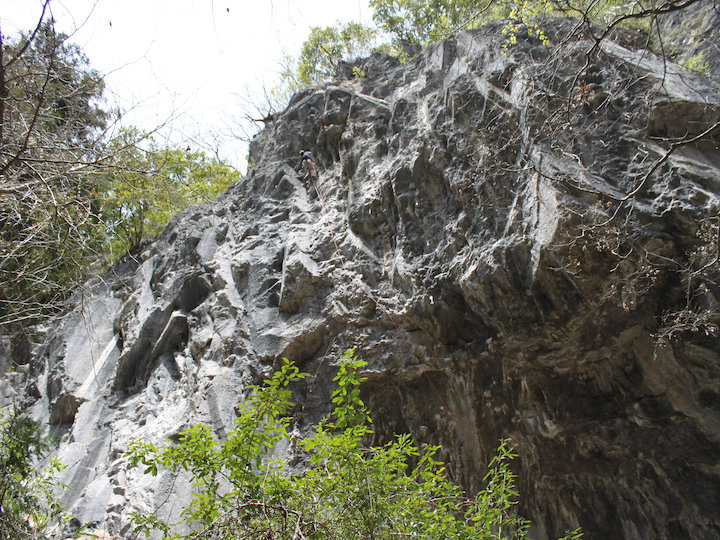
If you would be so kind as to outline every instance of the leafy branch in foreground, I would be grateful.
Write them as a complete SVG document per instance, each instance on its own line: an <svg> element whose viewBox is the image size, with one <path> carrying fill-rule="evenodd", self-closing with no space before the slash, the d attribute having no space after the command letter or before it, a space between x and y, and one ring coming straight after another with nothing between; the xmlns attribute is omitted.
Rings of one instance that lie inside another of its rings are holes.
<svg viewBox="0 0 720 540"><path fill-rule="evenodd" d="M279 441L289 438L291 399L290 384L307 376L285 358L284 364L264 386L255 386L236 421L235 428L224 441L218 441L208 426L198 425L183 432L178 443L160 447L140 441L133 441L128 452L132 466L143 464L147 474L157 475L162 468L190 472L196 491L189 505L182 511L182 525L191 527L191 534L172 533L180 524L168 524L152 513L135 512L134 517L139 532L161 531L166 537L215 539L226 538L306 538L311 539L381 538L408 536L429 539L524 538L530 523L515 512L517 494L508 462L515 456L507 440L502 442L485 478L486 487L472 499L448 479L443 464L436 459L439 446L419 449L405 433L386 445L371 448L363 443L371 433L369 412L359 396L359 385L364 379L357 373L366 363L356 358L350 349L341 360L332 399L335 409L331 417L321 421L312 434L297 442L307 455L304 472L292 475L283 459L271 457ZM578 530L571 537L580 538Z"/></svg>
<svg viewBox="0 0 720 540"><path fill-rule="evenodd" d="M45 468L38 470L37 463L46 456L50 448L48 440L41 425L22 410L13 408L0 411L0 538L26 538L31 539L50 538L54 526L66 520L61 505L52 492L58 485L52 476L64 468L57 459L51 459Z"/></svg>

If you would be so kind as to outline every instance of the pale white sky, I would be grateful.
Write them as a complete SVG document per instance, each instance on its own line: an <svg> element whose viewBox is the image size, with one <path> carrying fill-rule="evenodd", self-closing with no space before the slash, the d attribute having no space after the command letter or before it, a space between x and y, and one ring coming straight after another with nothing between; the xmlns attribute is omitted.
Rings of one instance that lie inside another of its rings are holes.
<svg viewBox="0 0 720 540"><path fill-rule="evenodd" d="M110 99L128 112L122 121L148 130L172 118L163 133L182 145L192 139L192 146L219 147L221 156L244 169L246 146L228 135L235 118L242 117L250 102L262 103L263 88L272 88L277 82L283 54L297 55L312 26L324 26L352 20L371 23L371 14L367 0L53 0L50 5L58 30L73 34L73 41L83 48L93 67L106 74ZM41 11L41 0L0 0L0 26L4 35L16 35L18 29L26 29L35 24Z"/></svg>

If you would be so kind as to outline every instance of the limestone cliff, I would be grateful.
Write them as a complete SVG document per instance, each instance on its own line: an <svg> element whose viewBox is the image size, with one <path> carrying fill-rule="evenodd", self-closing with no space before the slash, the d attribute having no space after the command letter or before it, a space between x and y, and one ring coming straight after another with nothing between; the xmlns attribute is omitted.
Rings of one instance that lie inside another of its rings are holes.
<svg viewBox="0 0 720 540"><path fill-rule="evenodd" d="M636 48L632 37L619 34L595 47L568 22L555 22L547 31L552 43L548 48L525 35L504 55L502 25L491 25L429 48L405 65L381 55L357 62L365 77L345 79L300 93L253 139L249 174L215 202L184 212L145 250L78 292L74 311L55 322L33 352L25 396L63 437L57 453L68 467L64 481L75 489L65 499L82 523L94 522L117 534L128 534L128 513L138 507L176 515L190 487L168 473L152 479L125 467L128 440L168 441L194 422L212 422L221 436L232 424L237 402L285 356L312 375L298 391L297 429L304 430L328 411L335 361L350 346L368 363L365 397L374 415L377 442L407 431L420 443L442 443L452 476L469 490L480 489L485 465L502 437L513 438L523 513L534 522L533 538L551 538L580 525L588 538L720 538L720 341L717 330L720 295L716 240L720 202L720 94L713 82ZM320 174L314 185L299 172L298 149L310 149Z"/></svg>

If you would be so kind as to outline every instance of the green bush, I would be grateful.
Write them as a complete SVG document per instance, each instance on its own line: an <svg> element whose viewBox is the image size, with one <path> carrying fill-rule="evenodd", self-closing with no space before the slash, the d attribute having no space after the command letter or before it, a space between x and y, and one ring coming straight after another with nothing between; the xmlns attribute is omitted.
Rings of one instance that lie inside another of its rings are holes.
<svg viewBox="0 0 720 540"><path fill-rule="evenodd" d="M320 422L312 434L298 442L308 458L302 474L290 474L284 461L268 457L281 439L289 439L291 396L290 384L307 376L285 358L284 364L264 386L255 386L228 438L218 442L209 427L202 424L182 432L179 443L160 447L140 441L132 441L129 453L132 466L144 464L146 473L156 475L161 468L190 471L196 492L182 514L183 524L192 527L190 535L174 534L173 538L235 539L244 538L372 539L406 536L427 539L524 538L530 523L515 512L517 496L508 462L515 456L507 441L502 442L485 478L486 487L472 499L448 479L443 464L436 459L439 446L419 449L405 433L386 445L370 447L364 444L371 432L369 412L360 397L358 370L366 364L349 351L343 357L335 380L337 388L332 395L334 414ZM160 530L169 537L178 524L165 523L153 514L137 512L134 516L138 531Z"/></svg>
<svg viewBox="0 0 720 540"><path fill-rule="evenodd" d="M53 491L58 485L53 479L53 474L63 469L58 459L51 459L45 468L39 470L37 464L49 451L49 439L45 436L43 427L22 410L11 408L0 412L0 538L15 539L25 538L32 539L49 538L54 527L64 520L62 508Z"/></svg>

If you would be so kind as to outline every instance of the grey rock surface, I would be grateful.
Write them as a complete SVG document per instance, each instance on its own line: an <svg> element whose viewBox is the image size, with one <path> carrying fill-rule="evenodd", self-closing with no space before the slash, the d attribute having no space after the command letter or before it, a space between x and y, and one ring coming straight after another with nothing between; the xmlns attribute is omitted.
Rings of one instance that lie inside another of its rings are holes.
<svg viewBox="0 0 720 540"><path fill-rule="evenodd" d="M26 392L38 416L47 419L63 437L57 453L68 467L64 481L74 489L64 498L81 521L124 536L130 534L129 512L147 508L176 517L191 488L186 479L165 473L153 478L128 467L124 453L133 438L163 444L195 422L212 422L221 438L232 426L238 402L286 356L312 375L296 391L298 429L305 430L328 412L336 361L351 346L368 362L364 396L373 413L377 444L406 431L420 443L442 444L452 477L469 490L480 490L485 467L503 436L514 440L522 512L533 521L532 538L552 538L580 525L588 538L720 538L720 343L710 321L697 332L679 332L662 346L656 342L664 313L719 303L717 260L688 283L682 270L693 266L692 252L708 247L697 235L720 208L720 155L715 124L720 118L720 95L713 83L620 42L606 42L596 56L588 57L589 42L582 39L561 40L569 25L557 22L550 34L557 48L546 48L524 35L506 57L500 25L492 25L431 47L405 65L379 55L358 62L366 76L306 90L256 136L250 148L254 169L215 202L185 212L139 255L80 291L75 310L57 322L33 353ZM299 173L298 148L311 149L320 176L314 184ZM674 137L691 138L709 132L695 142L673 146Z"/></svg>
<svg viewBox="0 0 720 540"><path fill-rule="evenodd" d="M663 37L662 42L657 45L658 50L665 50L670 54L675 62L706 74L718 81L720 80L720 47L717 43L720 39L720 11L716 3L711 0L699 0L689 4L686 9L671 12L660 17L658 27Z"/></svg>

